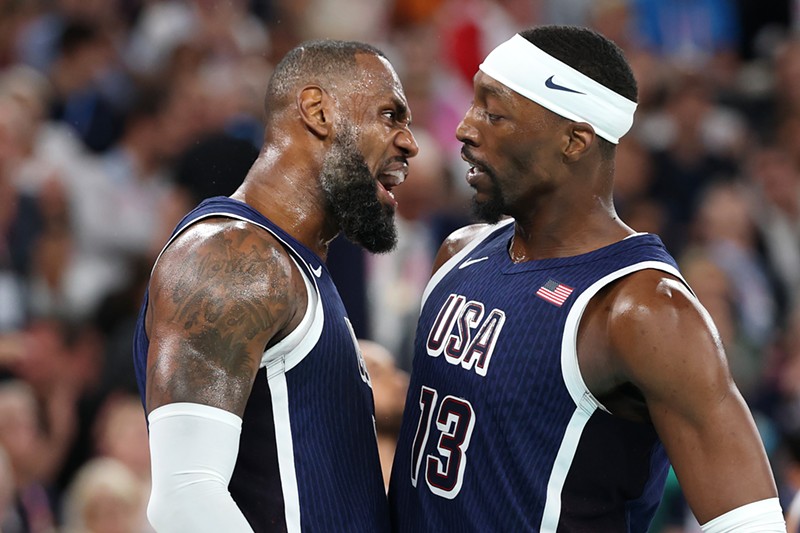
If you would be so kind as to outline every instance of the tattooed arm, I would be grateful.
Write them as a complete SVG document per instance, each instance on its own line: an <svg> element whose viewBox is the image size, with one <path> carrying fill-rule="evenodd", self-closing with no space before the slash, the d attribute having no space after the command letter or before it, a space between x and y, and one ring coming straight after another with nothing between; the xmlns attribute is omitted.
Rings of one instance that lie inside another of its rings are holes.
<svg viewBox="0 0 800 533"><path fill-rule="evenodd" d="M148 517L158 531L251 531L249 525L227 490L238 453L241 420L264 349L284 337L300 322L307 306L305 282L284 248L269 233L244 222L219 219L191 226L169 246L160 259L150 284L150 300L145 323L150 342L147 366L146 405L150 426L150 441L153 481Z"/></svg>
<svg viewBox="0 0 800 533"><path fill-rule="evenodd" d="M149 307L147 313L147 330L150 341L146 398L148 412L162 405L177 402L194 402L220 408L241 416L265 347L280 334L284 334L302 318L306 303L306 295L302 278L285 250L266 232L246 223L235 221L220 221L191 227L173 243L161 257L151 282Z"/></svg>

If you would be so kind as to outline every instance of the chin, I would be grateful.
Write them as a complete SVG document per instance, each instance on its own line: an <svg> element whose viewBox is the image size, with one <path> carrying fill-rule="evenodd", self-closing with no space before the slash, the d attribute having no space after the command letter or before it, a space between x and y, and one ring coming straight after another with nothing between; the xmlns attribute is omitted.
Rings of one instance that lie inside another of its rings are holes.
<svg viewBox="0 0 800 533"><path fill-rule="evenodd" d="M477 218L490 224L494 224L500 221L506 215L504 207L502 203L495 200L480 202L473 198L472 207L472 212Z"/></svg>

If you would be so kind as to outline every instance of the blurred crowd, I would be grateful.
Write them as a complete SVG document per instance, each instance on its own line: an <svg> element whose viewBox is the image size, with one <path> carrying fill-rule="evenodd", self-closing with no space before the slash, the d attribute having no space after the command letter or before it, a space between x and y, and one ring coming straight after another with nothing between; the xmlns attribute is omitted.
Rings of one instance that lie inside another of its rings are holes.
<svg viewBox="0 0 800 533"><path fill-rule="evenodd" d="M291 48L306 38L362 39L383 49L398 70L414 117L413 129L421 148L405 185L397 188L399 245L392 255L371 256L342 240L334 241L328 261L372 369L381 449L389 464L411 362L411 345L421 296L438 245L451 230L471 221L468 190L454 132L472 97L471 79L485 54L516 31L535 24L577 24L595 28L622 46L640 82L635 127L617 148L616 200L620 217L638 231L659 233L719 328L735 380L753 410L775 470L784 507L800 486L800 2L794 0L313 0L0 0L0 532L144 533L149 471L146 429L131 362L131 335L149 271L169 232L183 214L205 197L232 193L257 155L262 141L263 96L272 66ZM653 532L686 533L697 528L672 478Z"/></svg>

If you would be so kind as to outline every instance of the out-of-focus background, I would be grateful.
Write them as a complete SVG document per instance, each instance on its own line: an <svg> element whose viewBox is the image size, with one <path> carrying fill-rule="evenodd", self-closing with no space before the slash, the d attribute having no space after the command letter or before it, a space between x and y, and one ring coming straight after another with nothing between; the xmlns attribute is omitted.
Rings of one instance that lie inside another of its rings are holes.
<svg viewBox="0 0 800 533"><path fill-rule="evenodd" d="M619 215L637 230L659 233L718 325L736 381L752 409L774 467L784 506L800 487L800 37L800 2L791 0L0 0L0 528L4 533L47 532L139 533L148 531L143 513L149 482L147 435L131 364L131 334L149 270L166 237L181 215L204 197L232 193L257 155L261 143L263 94L274 63L305 38L361 39L382 48L396 66L410 103L421 153L412 163L408 182L397 189L400 243L393 255L371 256L342 240L334 242L329 261L355 328L373 369L382 450L390 454L400 415L419 300L438 244L453 229L470 221L469 192L453 131L471 101L471 79L485 54L516 31L532 25L550 23L586 25L599 30L623 48L637 75L640 95L635 127L618 147L616 197ZM697 530L673 477L652 531L677 533Z"/></svg>

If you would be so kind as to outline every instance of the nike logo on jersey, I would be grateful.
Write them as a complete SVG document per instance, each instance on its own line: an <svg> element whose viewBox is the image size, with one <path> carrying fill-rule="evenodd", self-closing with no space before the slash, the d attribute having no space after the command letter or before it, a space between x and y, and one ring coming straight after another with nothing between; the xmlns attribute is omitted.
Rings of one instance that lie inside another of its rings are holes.
<svg viewBox="0 0 800 533"><path fill-rule="evenodd" d="M318 278L320 278L322 274L322 266L318 264L316 268L312 267L311 269L314 275Z"/></svg>
<svg viewBox="0 0 800 533"><path fill-rule="evenodd" d="M550 89L558 90L578 94L585 94L585 93L578 91L556 83L553 80L554 76L550 76L545 82L545 86Z"/></svg>
<svg viewBox="0 0 800 533"><path fill-rule="evenodd" d="M458 268L463 269L469 266L483 261L488 259L488 257L485 257L487 256L475 259L469 259L460 264Z"/></svg>

